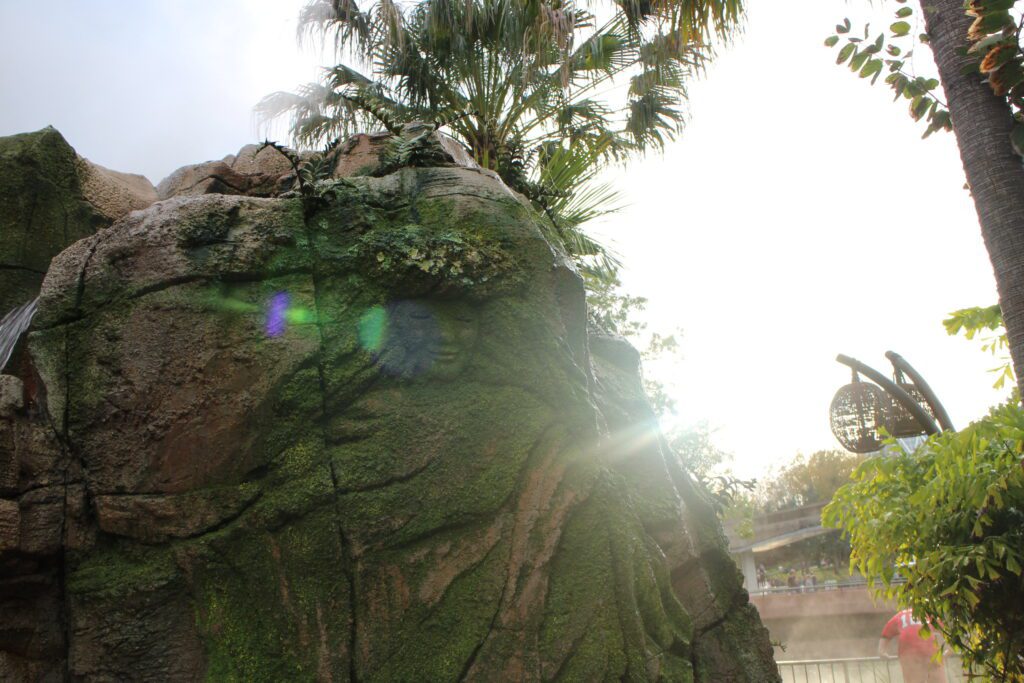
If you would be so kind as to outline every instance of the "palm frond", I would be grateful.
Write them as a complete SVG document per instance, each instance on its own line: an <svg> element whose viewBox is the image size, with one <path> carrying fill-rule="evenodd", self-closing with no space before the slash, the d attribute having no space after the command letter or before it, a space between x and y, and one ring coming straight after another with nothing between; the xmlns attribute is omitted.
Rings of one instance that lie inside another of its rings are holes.
<svg viewBox="0 0 1024 683"><path fill-rule="evenodd" d="M294 142L308 147L368 128L397 132L412 121L432 122L434 130L442 126L484 167L496 171L508 185L531 199L550 219L567 250L598 271L614 272L617 260L582 231L585 223L616 209L620 198L612 189L596 181L604 166L663 146L682 131L687 80L702 70L711 53L709 45L733 35L743 16L743 0L613 0L614 14L600 26L586 6L570 0L416 0L407 4L391 0L312 0L300 14L300 35L333 39L342 63L325 70L321 82L300 87L295 93L273 93L257 104L257 115L266 120L289 114ZM417 147L395 147L393 159L414 159Z"/></svg>
<svg viewBox="0 0 1024 683"><path fill-rule="evenodd" d="M563 229L578 231L585 224L597 218L614 213L622 209L623 203L623 196L609 184L591 184L578 188L562 202L556 202L552 209L556 214ZM593 241L581 251L574 252L582 255L598 255L605 249Z"/></svg>
<svg viewBox="0 0 1024 683"><path fill-rule="evenodd" d="M335 48L339 53L346 49L356 53L365 52L372 43L372 18L361 10L354 0L313 0L301 10L298 25L298 34L300 41L305 38L326 39L328 35L333 35Z"/></svg>
<svg viewBox="0 0 1024 683"><path fill-rule="evenodd" d="M631 28L638 30L644 26L668 27L671 31L679 31L706 46L714 40L727 41L740 30L745 14L745 0L614 0L619 11Z"/></svg>
<svg viewBox="0 0 1024 683"><path fill-rule="evenodd" d="M635 145L641 150L661 148L681 131L684 117L683 112L679 109L680 101L677 96L662 89L652 89L642 95L632 99L629 104L629 113L624 130Z"/></svg>
<svg viewBox="0 0 1024 683"><path fill-rule="evenodd" d="M353 68L343 64L339 64L327 69L323 79L325 87L329 89L338 90L348 86L364 86L372 84L372 80Z"/></svg>

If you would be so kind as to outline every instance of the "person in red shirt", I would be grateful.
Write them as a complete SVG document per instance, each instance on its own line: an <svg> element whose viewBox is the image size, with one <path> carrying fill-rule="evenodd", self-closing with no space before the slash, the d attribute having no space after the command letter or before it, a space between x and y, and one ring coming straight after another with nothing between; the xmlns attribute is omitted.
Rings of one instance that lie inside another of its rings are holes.
<svg viewBox="0 0 1024 683"><path fill-rule="evenodd" d="M939 650L934 633L923 639L920 634L922 623L913 617L912 610L906 609L899 612L889 620L882 632L878 645L879 656L883 658L891 657L889 648L893 640L898 641L898 656L905 683L947 683L943 666L933 659Z"/></svg>

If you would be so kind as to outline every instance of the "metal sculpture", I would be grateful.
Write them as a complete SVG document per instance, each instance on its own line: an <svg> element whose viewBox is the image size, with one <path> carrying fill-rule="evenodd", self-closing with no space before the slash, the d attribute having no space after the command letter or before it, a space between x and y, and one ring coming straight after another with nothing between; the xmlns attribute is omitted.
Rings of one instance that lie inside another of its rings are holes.
<svg viewBox="0 0 1024 683"><path fill-rule="evenodd" d="M883 439L878 430L882 428L892 437L903 438L935 434L943 430L953 430L949 416L930 387L916 370L898 354L891 351L886 354L894 369L894 380L890 379L862 362L844 355L837 356L837 361L853 369L853 382L840 388L833 399L830 411L830 421L833 433L845 449L858 453L870 453L881 449ZM875 384L860 381L858 372L871 379Z"/></svg>
<svg viewBox="0 0 1024 683"><path fill-rule="evenodd" d="M942 430L947 431L956 431L947 412L930 386L919 372L900 355L893 351L887 351L885 355L889 359L895 370L905 373L922 396L930 409L931 414L937 419Z"/></svg>
<svg viewBox="0 0 1024 683"><path fill-rule="evenodd" d="M842 387L836 392L830 407L830 423L834 435L847 450L857 453L869 453L879 450L882 444L882 440L878 430L883 424L886 405L888 400L884 392L876 385L861 381L855 370L851 383Z"/></svg>
<svg viewBox="0 0 1024 683"><path fill-rule="evenodd" d="M885 421L886 431L894 438L907 438L920 436L926 433L925 429L909 410L896 400L891 400L887 408ZM911 382L905 379L901 371L897 370L894 374L893 382L904 391L934 419L934 414L931 410L921 391Z"/></svg>

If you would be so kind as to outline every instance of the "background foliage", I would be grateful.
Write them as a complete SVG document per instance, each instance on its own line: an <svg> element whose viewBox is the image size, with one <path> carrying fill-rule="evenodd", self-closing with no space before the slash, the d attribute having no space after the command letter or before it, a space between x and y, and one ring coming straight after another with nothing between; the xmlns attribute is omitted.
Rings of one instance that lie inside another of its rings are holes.
<svg viewBox="0 0 1024 683"><path fill-rule="evenodd" d="M799 454L775 474L764 479L757 492L757 508L763 512L773 512L831 500L834 493L849 480L851 474L866 457L861 455L839 450L821 450L806 456Z"/></svg>
<svg viewBox="0 0 1024 683"><path fill-rule="evenodd" d="M872 458L855 470L852 483L840 488L824 515L825 522L849 533L852 549L851 568L856 568L878 587L880 593L914 609L915 615L936 627L967 663L987 672L995 680L1024 680L1024 585L1020 569L1024 563L1024 471L1021 456L1024 445L1024 410L1015 402L993 409L989 416L958 432L946 432L933 437L919 450ZM893 583L897 571L907 577L907 583Z"/></svg>

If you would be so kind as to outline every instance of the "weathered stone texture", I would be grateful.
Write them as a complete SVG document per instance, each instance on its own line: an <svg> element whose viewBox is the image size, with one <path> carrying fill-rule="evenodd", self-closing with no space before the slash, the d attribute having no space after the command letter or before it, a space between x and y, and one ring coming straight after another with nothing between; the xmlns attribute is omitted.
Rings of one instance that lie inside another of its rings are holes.
<svg viewBox="0 0 1024 683"><path fill-rule="evenodd" d="M123 173L106 168L80 158L77 163L83 196L110 224L133 211L144 209L158 200L156 190L148 179L140 175Z"/></svg>
<svg viewBox="0 0 1024 683"><path fill-rule="evenodd" d="M530 205L488 174L461 164L434 139L418 158L442 163L327 181L305 199L179 193L72 245L56 258L45 281L30 349L43 383L52 441L31 436L45 423L18 413L10 426L21 474L5 499L18 501L18 549L39 565L1 565L0 586L38 576L31 606L0 604L0 620L34 614L39 642L67 654L59 670L76 679L455 681L566 680L777 681L766 634L749 605L713 512L661 438L641 389L638 354L622 340L587 329L583 285ZM0 674L50 662L0 629Z"/></svg>
<svg viewBox="0 0 1024 683"><path fill-rule="evenodd" d="M65 501L70 499L62 483L63 470L59 447L48 424L32 418L20 409L0 415L0 680L37 681L61 680L66 651L63 635L61 562L62 532L67 515ZM0 376L6 389L21 383L7 380L8 376Z"/></svg>

